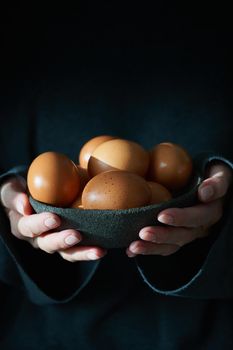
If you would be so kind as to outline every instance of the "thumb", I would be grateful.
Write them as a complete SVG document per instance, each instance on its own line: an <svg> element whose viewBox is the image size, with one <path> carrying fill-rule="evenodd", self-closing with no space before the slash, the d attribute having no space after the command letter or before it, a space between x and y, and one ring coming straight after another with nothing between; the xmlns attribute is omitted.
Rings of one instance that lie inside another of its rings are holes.
<svg viewBox="0 0 233 350"><path fill-rule="evenodd" d="M231 183L232 177L232 172L231 168L223 163L219 163L212 165L208 170L208 174L206 179L202 182L198 189L198 196L200 201L204 202L208 202L221 198L226 194Z"/></svg>
<svg viewBox="0 0 233 350"><path fill-rule="evenodd" d="M33 210L30 204L29 199L26 192L27 192L27 186L26 182L24 178L20 176L10 178L4 183L3 184L0 189L0 196L1 202L5 208L9 210L13 210L17 212L22 215L28 215L32 214Z"/></svg>

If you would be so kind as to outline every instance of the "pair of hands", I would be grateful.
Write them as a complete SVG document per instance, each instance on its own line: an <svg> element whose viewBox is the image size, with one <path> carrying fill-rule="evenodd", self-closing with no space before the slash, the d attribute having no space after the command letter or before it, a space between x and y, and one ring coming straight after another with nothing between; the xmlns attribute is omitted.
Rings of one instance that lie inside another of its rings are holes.
<svg viewBox="0 0 233 350"><path fill-rule="evenodd" d="M132 242L126 250L127 257L134 257L139 254L148 255L162 255L164 256L172 254L186 244L191 242L196 239L204 237L208 235L210 227L218 222L222 216L224 198L230 185L232 176L232 170L227 166L221 163L210 166L207 177L200 185L198 189L198 195L200 203L194 206L185 208L170 208L160 212L157 219L161 222L167 224L166 226L152 226L141 229L139 233L139 240ZM81 233L73 229L59 231L61 220L58 215L46 212L38 214L34 214L27 195L26 188L26 181L22 178L15 177L10 179L1 186L0 191L0 197L2 205L4 206L10 222L12 234L18 238L29 242L34 248L38 248L50 254L57 252L64 259L71 262L87 260L96 260L101 258L108 252L101 247L89 246L79 246L79 242L83 239Z"/></svg>

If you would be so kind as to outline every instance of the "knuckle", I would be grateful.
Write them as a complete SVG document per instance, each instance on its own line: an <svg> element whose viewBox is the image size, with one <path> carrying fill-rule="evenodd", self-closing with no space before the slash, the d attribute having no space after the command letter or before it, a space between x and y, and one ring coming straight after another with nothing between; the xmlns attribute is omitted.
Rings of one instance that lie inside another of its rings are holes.
<svg viewBox="0 0 233 350"><path fill-rule="evenodd" d="M47 246L45 246L41 244L40 245L39 243L38 248L45 252L49 254L54 254L55 252L56 251Z"/></svg>
<svg viewBox="0 0 233 350"><path fill-rule="evenodd" d="M53 232L51 233L46 233L43 235L42 233L42 236L45 236L42 239L44 243L44 247L45 245L49 251L49 252L53 253L59 251L59 250L63 251L72 246L67 241L67 236L64 240L64 235L60 234L63 232Z"/></svg>
<svg viewBox="0 0 233 350"><path fill-rule="evenodd" d="M18 227L20 232L26 236L32 238L41 234L41 233L45 232L43 225L41 222L40 218L37 216L40 214L35 214L27 217L21 217L18 223Z"/></svg>
<svg viewBox="0 0 233 350"><path fill-rule="evenodd" d="M37 242L38 248L49 254L51 254L55 253L56 250L51 247L47 241L46 237L41 237L39 236L33 240Z"/></svg>
<svg viewBox="0 0 233 350"><path fill-rule="evenodd" d="M57 251L51 248L52 247L44 246L43 248L43 245L41 249L45 252L49 254L53 254Z"/></svg>
<svg viewBox="0 0 233 350"><path fill-rule="evenodd" d="M30 226L25 222L24 217L23 217L19 219L17 226L17 230L23 235L27 237L33 238L34 236L33 232L31 230Z"/></svg>

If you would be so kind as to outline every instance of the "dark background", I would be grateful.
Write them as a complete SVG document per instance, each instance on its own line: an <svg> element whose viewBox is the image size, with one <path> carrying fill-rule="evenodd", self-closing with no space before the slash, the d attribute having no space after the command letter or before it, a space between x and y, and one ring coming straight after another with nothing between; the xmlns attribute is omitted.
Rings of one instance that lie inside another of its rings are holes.
<svg viewBox="0 0 233 350"><path fill-rule="evenodd" d="M2 7L1 12L1 79L4 83L3 88L15 86L15 80L39 79L42 75L56 75L79 74L81 78L88 75L103 76L114 62L115 68L112 72L113 77L123 78L125 71L130 70L131 65L139 65L146 57L148 61L149 73L143 66L142 74L157 74L162 68L161 77L165 70L177 75L181 74L181 70L174 71L173 67L179 59L180 65L191 65L192 61L211 66L220 61L224 63L226 70L231 68L226 66L228 61L232 63L229 50L232 45L232 29L229 8L222 6L211 4L211 6L183 5L179 7L165 2L161 3L154 2L154 8L143 4L112 2L103 2L85 1L75 7L71 7L58 4L52 8L32 5L26 6L21 4ZM72 63L76 63L79 68L75 73L73 70ZM154 71L150 70L154 61ZM64 72L60 70L63 63ZM167 55L166 62L162 61ZM172 54L173 60L168 56ZM181 80L186 78L181 76Z"/></svg>
<svg viewBox="0 0 233 350"><path fill-rule="evenodd" d="M174 114L184 113L181 122L188 128L192 118L197 118L197 124L203 120L206 127L199 136L201 146L206 147L205 140L210 135L215 141L214 128L217 122L222 128L222 143L227 150L232 133L232 84L232 27L229 8L222 5L183 5L179 7L165 2L161 3L154 2L153 8L145 3L138 4L127 2L102 2L87 1L78 3L75 7L60 5L52 8L33 5L6 5L1 9L0 22L1 41L0 90L0 139L4 161L4 168L30 161L37 153L46 150L51 143L49 137L33 129L33 119L37 112L35 97L39 95L48 96L51 101L59 101L69 115L78 98L81 103L81 110L88 110L87 115L90 119L99 112L110 116L103 119L100 133L108 130L108 122L113 124L116 131L123 137L127 136L132 138L135 134L135 128L147 130L147 139L136 138L135 141L142 142L145 147L149 147L156 142L150 140L150 130L144 119L145 114L150 122L150 114L157 113L164 117L164 125L160 125L161 134L172 140L172 130L178 126L174 121ZM81 134L77 132L77 150L92 134L84 130ZM40 145L35 149L32 137L45 137L45 149ZM211 107L213 115L211 121L205 108L199 113L200 106L204 106L207 101ZM55 145L61 152L69 143L69 136ZM182 139L184 145L192 152L196 151L190 147L190 134ZM21 142L29 127L32 138L26 142ZM65 123L56 136L62 136L66 129ZM164 137L157 136L156 143L162 141ZM126 120L129 115L133 122L133 129L131 122ZM174 141L181 141L178 136ZM224 127L229 122L229 128ZM198 110L199 116L195 117ZM26 114L30 115L29 121ZM222 125L220 121L222 113Z"/></svg>

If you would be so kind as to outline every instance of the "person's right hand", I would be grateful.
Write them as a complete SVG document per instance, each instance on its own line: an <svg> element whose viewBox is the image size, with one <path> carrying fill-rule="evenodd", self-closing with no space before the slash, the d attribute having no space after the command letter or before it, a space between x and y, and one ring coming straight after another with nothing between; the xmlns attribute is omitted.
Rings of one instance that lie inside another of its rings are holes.
<svg viewBox="0 0 233 350"><path fill-rule="evenodd" d="M107 252L103 248L92 246L79 246L78 244L82 239L81 233L74 229L70 229L59 231L61 220L58 215L49 212L45 212L38 214L33 214L33 209L30 204L26 189L26 182L23 177L12 177L5 182L0 188L0 200L5 209L5 210L10 221L11 231L14 236L30 243L34 248L38 248L50 254L57 252L66 260L72 262L87 260L96 260L104 256Z"/></svg>

